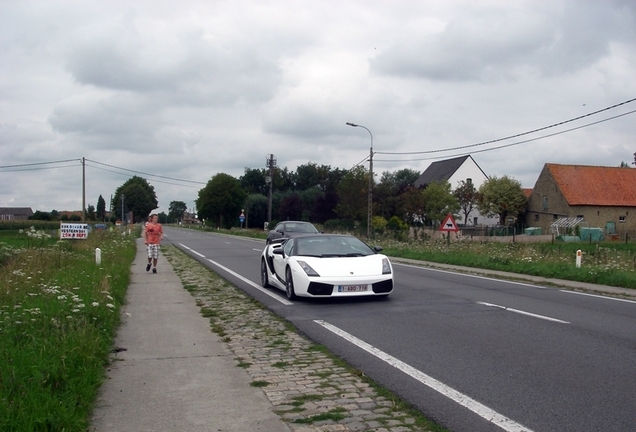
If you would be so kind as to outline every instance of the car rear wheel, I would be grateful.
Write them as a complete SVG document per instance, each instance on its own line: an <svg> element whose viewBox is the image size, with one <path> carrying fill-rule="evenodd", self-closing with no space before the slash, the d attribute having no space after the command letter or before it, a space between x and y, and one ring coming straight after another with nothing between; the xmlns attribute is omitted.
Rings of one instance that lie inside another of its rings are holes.
<svg viewBox="0 0 636 432"><path fill-rule="evenodd" d="M271 286L269 283L268 276L267 263L266 265L265 259L261 259L261 285L266 288Z"/></svg>
<svg viewBox="0 0 636 432"><path fill-rule="evenodd" d="M294 300L296 297L293 282L291 269L288 267L286 271L286 294L289 300Z"/></svg>

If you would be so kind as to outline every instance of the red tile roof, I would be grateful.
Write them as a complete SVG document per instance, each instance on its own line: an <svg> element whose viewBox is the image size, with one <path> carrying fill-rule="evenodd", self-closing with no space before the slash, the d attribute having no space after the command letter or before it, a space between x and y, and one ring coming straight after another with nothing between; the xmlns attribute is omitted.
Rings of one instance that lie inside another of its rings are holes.
<svg viewBox="0 0 636 432"><path fill-rule="evenodd" d="M570 205L624 206L631 207L636 205L636 169L625 167L611 167L576 165L545 164Z"/></svg>

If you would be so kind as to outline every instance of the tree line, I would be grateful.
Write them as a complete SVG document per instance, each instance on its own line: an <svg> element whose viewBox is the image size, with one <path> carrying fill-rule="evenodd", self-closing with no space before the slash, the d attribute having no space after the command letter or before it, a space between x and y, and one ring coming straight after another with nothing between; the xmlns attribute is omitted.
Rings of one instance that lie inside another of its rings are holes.
<svg viewBox="0 0 636 432"><path fill-rule="evenodd" d="M329 229L341 229L367 231L369 172L363 165L347 170L311 163L298 166L294 172L287 168L275 169L270 177L269 169L245 168L243 175L237 178L225 173L216 173L199 192L195 201L197 217L208 225L223 228L239 226L239 214L245 214L244 227L263 228L269 217L270 205L268 177L272 181L271 212L271 223L286 220L303 220L322 225ZM380 231L386 228L399 229L411 226L438 226L448 213L454 214L459 223L467 223L468 216L475 208L488 217L499 216L502 224L508 216L518 216L525 208L526 200L519 182L507 176L490 178L478 189L469 181L461 181L454 190L448 182L434 182L421 189L413 185L420 175L418 171L406 168L392 172L386 171L373 181L372 231ZM123 220L132 212L135 224L144 221L150 213L159 206L154 187L141 177L134 176L117 188L111 199L110 221ZM180 222L187 210L185 201L171 201L168 215L159 213L161 223ZM100 194L96 208L88 205L87 220L106 221L106 203Z"/></svg>

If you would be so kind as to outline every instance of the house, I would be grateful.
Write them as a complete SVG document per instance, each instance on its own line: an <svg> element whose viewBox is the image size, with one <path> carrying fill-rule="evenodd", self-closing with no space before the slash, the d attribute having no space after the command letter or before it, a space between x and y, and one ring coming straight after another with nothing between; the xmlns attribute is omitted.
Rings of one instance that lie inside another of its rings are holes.
<svg viewBox="0 0 636 432"><path fill-rule="evenodd" d="M33 214L33 210L29 207L6 207L4 208L0 208L0 220L28 220Z"/></svg>
<svg viewBox="0 0 636 432"><path fill-rule="evenodd" d="M636 169L627 167L612 167L577 165L548 164L544 165L530 196L526 213L526 225L530 227L540 227L544 233L550 233L550 226L558 220L564 218L582 218L583 226L603 228L605 235L621 237L627 234L631 237L636 236Z"/></svg>
<svg viewBox="0 0 636 432"><path fill-rule="evenodd" d="M414 183L414 187L425 188L432 182L440 182L449 181L452 191L459 186L461 181L473 183L474 187L478 190L488 177L473 159L470 155L434 162L426 169ZM498 223L499 217L489 218L481 214L475 209L468 214L467 225L493 225Z"/></svg>

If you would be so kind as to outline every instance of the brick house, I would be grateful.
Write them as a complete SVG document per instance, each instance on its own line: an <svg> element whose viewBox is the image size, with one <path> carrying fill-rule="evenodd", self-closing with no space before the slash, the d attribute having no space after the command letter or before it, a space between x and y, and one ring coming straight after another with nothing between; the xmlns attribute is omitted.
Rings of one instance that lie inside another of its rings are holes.
<svg viewBox="0 0 636 432"><path fill-rule="evenodd" d="M7 207L5 208L0 208L0 220L28 220L33 214L33 210L29 207Z"/></svg>
<svg viewBox="0 0 636 432"><path fill-rule="evenodd" d="M631 239L636 236L636 169L627 167L612 167L577 165L545 164L529 197L526 214L526 226L531 227L540 227L544 233L549 233L551 224L561 218L583 218L585 226L603 228L605 236L617 236L623 238L627 233Z"/></svg>

